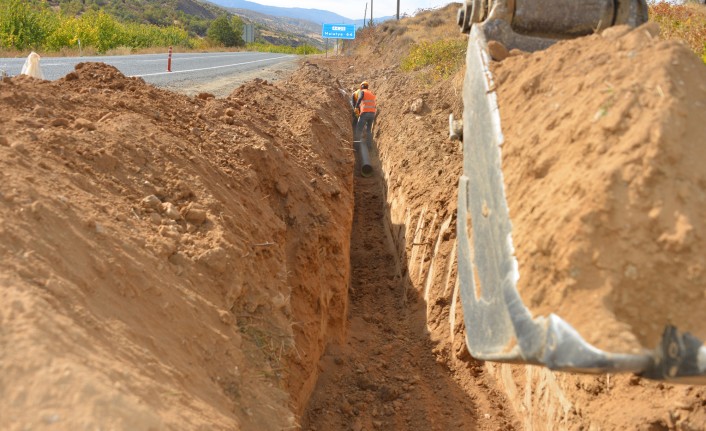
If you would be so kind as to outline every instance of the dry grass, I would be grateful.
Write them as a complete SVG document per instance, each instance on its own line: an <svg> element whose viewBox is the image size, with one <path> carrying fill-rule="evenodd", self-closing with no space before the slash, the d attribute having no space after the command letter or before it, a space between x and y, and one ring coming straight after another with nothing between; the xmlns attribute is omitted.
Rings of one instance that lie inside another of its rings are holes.
<svg viewBox="0 0 706 431"><path fill-rule="evenodd" d="M679 5L662 2L653 4L649 5L650 19L651 20L660 24L661 32L661 36L666 39L673 39L682 40L687 43L694 52L706 63L706 5L691 4Z"/></svg>

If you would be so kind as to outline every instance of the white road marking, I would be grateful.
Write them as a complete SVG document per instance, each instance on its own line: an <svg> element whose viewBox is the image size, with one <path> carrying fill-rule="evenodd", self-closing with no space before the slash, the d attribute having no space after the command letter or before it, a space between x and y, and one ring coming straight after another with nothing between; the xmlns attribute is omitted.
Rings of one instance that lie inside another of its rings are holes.
<svg viewBox="0 0 706 431"><path fill-rule="evenodd" d="M142 77L164 75L172 75L180 73L186 73L198 71L210 70L241 65L261 62L279 59L283 58L287 58L290 56L281 56L277 57L251 61L232 64L202 68L175 71L171 72L162 72L146 74L134 75L130 75L130 77Z"/></svg>

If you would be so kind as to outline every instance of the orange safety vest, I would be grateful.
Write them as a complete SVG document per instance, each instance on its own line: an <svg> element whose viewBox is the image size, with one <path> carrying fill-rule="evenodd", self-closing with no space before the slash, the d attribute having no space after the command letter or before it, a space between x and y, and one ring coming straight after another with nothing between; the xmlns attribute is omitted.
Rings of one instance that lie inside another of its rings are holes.
<svg viewBox="0 0 706 431"><path fill-rule="evenodd" d="M362 93L360 103L360 112L363 113L367 112L376 113L376 96L369 90L362 90Z"/></svg>

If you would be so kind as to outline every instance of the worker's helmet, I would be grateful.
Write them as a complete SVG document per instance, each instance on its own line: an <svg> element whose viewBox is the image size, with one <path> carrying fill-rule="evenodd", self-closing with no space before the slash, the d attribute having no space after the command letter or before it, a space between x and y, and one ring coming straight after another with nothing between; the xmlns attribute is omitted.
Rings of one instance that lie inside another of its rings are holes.
<svg viewBox="0 0 706 431"><path fill-rule="evenodd" d="M363 81L360 86L361 89L367 89L369 87L369 83L367 81Z"/></svg>

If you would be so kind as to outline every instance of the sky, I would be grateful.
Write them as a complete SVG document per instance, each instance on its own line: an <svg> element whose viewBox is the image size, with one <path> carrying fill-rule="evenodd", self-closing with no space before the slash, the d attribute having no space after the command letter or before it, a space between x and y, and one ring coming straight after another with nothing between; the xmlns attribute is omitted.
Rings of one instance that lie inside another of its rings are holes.
<svg viewBox="0 0 706 431"><path fill-rule="evenodd" d="M270 6L289 7L297 7L327 10L338 14L350 19L362 19L365 12L367 2L367 16L369 19L370 9L370 2L373 1L373 13L375 17L396 15L397 11L397 0L298 0L294 2L291 0L249 0L257 3ZM434 8L446 5L454 1L452 0L399 0L400 4L400 15L405 13L412 15L416 10L421 9ZM462 3L462 0L456 0L457 3Z"/></svg>

